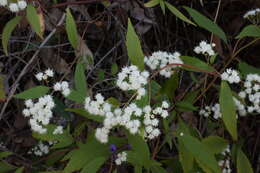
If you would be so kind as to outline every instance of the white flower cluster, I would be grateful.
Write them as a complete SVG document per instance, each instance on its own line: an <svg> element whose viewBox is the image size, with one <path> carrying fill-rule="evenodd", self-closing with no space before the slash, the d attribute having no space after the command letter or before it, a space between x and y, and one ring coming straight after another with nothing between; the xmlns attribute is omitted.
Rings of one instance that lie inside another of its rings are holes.
<svg viewBox="0 0 260 173"><path fill-rule="evenodd" d="M163 101L161 107L156 107L153 111L152 109L149 105L144 107L143 111L144 113L144 118L143 123L145 127L145 134L144 136L148 139L153 139L159 136L161 133L158 127L159 123L159 121L156 117L156 115L160 116L163 118L167 118L169 114L168 113L167 109L169 108L169 104L165 101Z"/></svg>
<svg viewBox="0 0 260 173"><path fill-rule="evenodd" d="M114 107L112 111L112 105L104 101L104 97L100 94L95 95L95 100L91 100L90 96L85 99L85 108L90 114L97 115L104 117L103 127L96 129L95 137L102 143L107 143L109 134L112 129L117 126L122 126L126 128L131 134L137 134L140 130L142 123L139 119L142 119L142 115L144 114L143 124L145 127L147 135L146 136L150 139L152 139L160 134L159 129L154 127L158 127L159 121L154 115L158 115L165 119L169 115L166 109L170 106L167 102L163 102L162 106L155 108L153 111L150 106L147 106L142 109L138 107L134 102L122 109L120 108L115 108Z"/></svg>
<svg viewBox="0 0 260 173"><path fill-rule="evenodd" d="M240 81L240 77L238 72L237 71L230 68L229 69L225 69L227 70L221 74L221 79L227 81L231 84L235 83L239 83Z"/></svg>
<svg viewBox="0 0 260 173"><path fill-rule="evenodd" d="M226 149L221 153L224 157L224 159L219 161L218 164L221 168L222 169L222 173L230 173L232 172L230 160L230 146L228 145Z"/></svg>
<svg viewBox="0 0 260 173"><path fill-rule="evenodd" d="M248 74L244 83L244 90L243 90L239 93L239 97L244 100L247 104L247 112L250 113L254 113L254 112L259 114L260 112L260 75L256 74Z"/></svg>
<svg viewBox="0 0 260 173"><path fill-rule="evenodd" d="M69 87L69 83L65 81L60 82L55 83L55 85L53 87L54 91L60 91L65 97L69 95L71 91Z"/></svg>
<svg viewBox="0 0 260 173"><path fill-rule="evenodd" d="M211 106L205 106L205 108L200 110L199 113L201 115L205 117L209 117L212 113L213 114L213 118L216 119L218 119L222 117L222 115L220 111L220 106L217 102L215 105L210 107Z"/></svg>
<svg viewBox="0 0 260 173"><path fill-rule="evenodd" d="M168 67L164 69L161 68L163 68L170 64L183 64L183 62L180 58L180 56L181 56L179 52L170 53L161 51L157 51L157 52L152 53L152 55L144 58L144 61L147 66L153 70L157 70L162 69L159 73L163 76L167 78L172 77L170 76L174 73L173 69L180 66L181 65L171 65Z"/></svg>
<svg viewBox="0 0 260 173"><path fill-rule="evenodd" d="M118 74L118 78L116 83L118 87L124 91L131 90L137 91L137 99L139 99L143 96L145 95L146 91L144 87L147 83L148 82L149 72L146 71L140 72L137 66L132 65L128 67L124 67L120 73Z"/></svg>
<svg viewBox="0 0 260 173"><path fill-rule="evenodd" d="M216 43L209 44L205 41L201 41L198 46L195 47L194 50L195 53L200 54L211 56L214 56L215 54L215 50L214 52L213 47L217 46L214 44Z"/></svg>
<svg viewBox="0 0 260 173"><path fill-rule="evenodd" d="M58 126L54 129L53 134L55 135L59 134L63 134L63 126Z"/></svg>
<svg viewBox="0 0 260 173"><path fill-rule="evenodd" d="M52 78L54 75L54 73L52 69L49 69L45 70L45 72L40 72L35 75L35 77L36 77L38 81L47 80L50 76Z"/></svg>
<svg viewBox="0 0 260 173"><path fill-rule="evenodd" d="M30 118L29 122L32 129L32 130L41 134L46 133L47 131L47 129L42 126L44 125L48 125L53 115L52 110L54 108L55 104L52 97L53 96L47 95L38 99L38 102L34 103L33 102L31 99L25 101L26 108L23 111L24 116L26 117L30 117Z"/></svg>
<svg viewBox="0 0 260 173"><path fill-rule="evenodd" d="M45 155L49 153L49 146L45 144L41 141L37 144L39 145L37 145L28 152L28 154L33 154L37 156L41 156Z"/></svg>
<svg viewBox="0 0 260 173"><path fill-rule="evenodd" d="M260 14L260 9L258 8L256 9L247 11L244 15L243 17L246 18L254 17Z"/></svg>
<svg viewBox="0 0 260 173"><path fill-rule="evenodd" d="M245 116L248 114L252 114L254 113L259 114L260 112L260 75L256 74L248 74L245 81L244 82L244 89L238 93L239 98L232 97L235 105L239 116ZM214 113L213 118L217 119L221 117L220 108L218 103L213 106L214 107L207 106L199 111L199 114L205 116L203 117L207 117L212 114L212 111ZM238 77L237 79L235 81L238 81ZM239 80L240 82L240 77ZM231 80L234 81L233 79Z"/></svg>
<svg viewBox="0 0 260 173"><path fill-rule="evenodd" d="M117 154L117 159L115 161L116 165L121 165L123 161L124 163L127 159L127 153L126 152L122 152Z"/></svg>
<svg viewBox="0 0 260 173"><path fill-rule="evenodd" d="M0 0L0 6L6 7L7 5L9 9L11 12L19 12L20 10L24 10L27 6L27 2L23 0L18 0L16 4L15 2L8 3L8 0Z"/></svg>

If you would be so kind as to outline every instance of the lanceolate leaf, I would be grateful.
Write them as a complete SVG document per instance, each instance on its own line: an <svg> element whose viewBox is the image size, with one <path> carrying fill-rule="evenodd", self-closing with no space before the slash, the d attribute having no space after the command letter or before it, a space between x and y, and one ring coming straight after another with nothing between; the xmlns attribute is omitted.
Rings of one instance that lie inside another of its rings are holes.
<svg viewBox="0 0 260 173"><path fill-rule="evenodd" d="M87 86L85 74L85 70L84 65L79 63L80 64L77 64L75 72L75 85L76 89L82 96L86 96L87 94Z"/></svg>
<svg viewBox="0 0 260 173"><path fill-rule="evenodd" d="M2 44L5 54L8 55L8 49L7 51L8 43L8 42L10 38L12 32L18 24L20 22L21 18L22 17L18 16L14 18L7 23L4 27L2 35Z"/></svg>
<svg viewBox="0 0 260 173"><path fill-rule="evenodd" d="M224 139L218 136L210 136L208 137L203 139L202 142L204 144L210 149L210 151L214 153L215 154L217 154L223 152L225 148L226 148L228 144L227 140Z"/></svg>
<svg viewBox="0 0 260 173"><path fill-rule="evenodd" d="M238 67L243 76L247 76L246 75L254 73L260 75L260 70L259 68L255 68L255 67L248 64L244 62L240 62L239 65L239 67Z"/></svg>
<svg viewBox="0 0 260 173"><path fill-rule="evenodd" d="M25 91L21 93L17 94L14 96L15 98L24 99L33 99L41 97L47 94L49 90L49 88L45 86L39 86L32 88Z"/></svg>
<svg viewBox="0 0 260 173"><path fill-rule="evenodd" d="M106 160L106 158L104 157L99 157L97 158L96 158L91 161L82 169L81 173L97 173L100 168L104 163Z"/></svg>
<svg viewBox="0 0 260 173"><path fill-rule="evenodd" d="M166 7L177 17L186 22L195 26L197 25L194 23L185 16L176 8L174 6L167 2L165 2Z"/></svg>
<svg viewBox="0 0 260 173"><path fill-rule="evenodd" d="M38 36L42 38L43 32L42 34L41 28L40 19L34 6L30 5L28 5L27 8L26 13L26 17L31 26L35 32L36 32Z"/></svg>
<svg viewBox="0 0 260 173"><path fill-rule="evenodd" d="M201 14L197 11L193 9L188 7L183 7L186 9L193 19L198 25L199 26L211 32L219 37L226 43L227 43L227 39L225 34L223 30L216 24L212 21L203 15Z"/></svg>
<svg viewBox="0 0 260 173"><path fill-rule="evenodd" d="M185 135L179 137L178 139L183 143L185 147L193 156L196 160L201 163L208 169L215 173L220 173L221 171L215 158L213 154L209 151L207 147L197 139L187 134L183 134Z"/></svg>
<svg viewBox="0 0 260 173"><path fill-rule="evenodd" d="M160 0L151 0L143 5L146 7L153 7L159 4L160 2Z"/></svg>
<svg viewBox="0 0 260 173"><path fill-rule="evenodd" d="M239 39L245 37L260 37L260 27L255 25L251 25L247 26L244 28L243 29L236 38Z"/></svg>
<svg viewBox="0 0 260 173"><path fill-rule="evenodd" d="M183 66L182 68L189 71L200 72L204 72L202 71L209 72L213 72L215 71L214 68L207 64L203 61L197 58L188 56L181 56L182 61L183 59L184 64L188 65L187 66Z"/></svg>
<svg viewBox="0 0 260 173"><path fill-rule="evenodd" d="M253 170L251 165L247 157L241 149L242 148L239 148L237 154L237 173L253 173Z"/></svg>
<svg viewBox="0 0 260 173"><path fill-rule="evenodd" d="M128 27L126 39L126 44L128 55L129 58L132 64L137 66L141 71L144 70L144 55L141 46L140 41L138 37L130 20L129 18L128 20Z"/></svg>
<svg viewBox="0 0 260 173"><path fill-rule="evenodd" d="M133 151L137 154L139 158L142 163L141 167L142 166L148 167L147 166L149 165L150 159L150 153L149 148L147 144L141 137L142 136L136 135L130 135L129 133L128 138L129 143L131 146Z"/></svg>
<svg viewBox="0 0 260 173"><path fill-rule="evenodd" d="M220 96L219 100L220 104L220 110L222 114L222 118L225 125L227 129L231 135L234 140L237 140L237 122L235 105L233 99L232 92L227 82L226 81L222 81L221 86Z"/></svg>
<svg viewBox="0 0 260 173"><path fill-rule="evenodd" d="M66 16L66 30L68 37L69 40L72 46L75 50L78 48L78 35L76 25L73 17L71 13L69 8L67 8L66 13L67 11Z"/></svg>

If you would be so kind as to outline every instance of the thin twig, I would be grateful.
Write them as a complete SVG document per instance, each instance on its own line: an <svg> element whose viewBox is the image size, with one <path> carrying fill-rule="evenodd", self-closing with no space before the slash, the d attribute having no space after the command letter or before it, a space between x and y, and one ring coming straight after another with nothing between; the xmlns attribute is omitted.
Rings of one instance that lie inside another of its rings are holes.
<svg viewBox="0 0 260 173"><path fill-rule="evenodd" d="M50 39L55 33L58 27L62 25L65 19L65 13L64 13L57 25L52 31L44 40L41 44L38 49L34 54L33 56L27 64L23 69L18 77L14 83L11 88L12 88L3 107L0 114L0 120L1 120L5 111L7 107L9 102L13 96L18 86L18 84L22 78L26 73L28 71L29 67L34 61L38 55L41 50L44 46Z"/></svg>

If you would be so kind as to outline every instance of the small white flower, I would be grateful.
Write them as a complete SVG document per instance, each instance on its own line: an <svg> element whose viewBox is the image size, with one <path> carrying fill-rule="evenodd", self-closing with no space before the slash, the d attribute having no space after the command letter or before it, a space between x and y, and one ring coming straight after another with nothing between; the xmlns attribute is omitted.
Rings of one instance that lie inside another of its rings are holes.
<svg viewBox="0 0 260 173"><path fill-rule="evenodd" d="M36 77L38 81L42 81L43 79L43 75L45 75L41 72L38 73L34 76Z"/></svg>
<svg viewBox="0 0 260 173"><path fill-rule="evenodd" d="M53 133L54 135L59 134L63 134L63 127L62 126L58 126L54 129Z"/></svg>
<svg viewBox="0 0 260 173"><path fill-rule="evenodd" d="M61 85L61 83L57 82L53 87L54 90L57 91L61 91L62 90Z"/></svg>
<svg viewBox="0 0 260 173"><path fill-rule="evenodd" d="M47 69L46 71L45 69L45 74L49 77L53 77L54 75L54 73L52 69ZM20 1L19 0L19 2L20 2Z"/></svg>
<svg viewBox="0 0 260 173"><path fill-rule="evenodd" d="M20 10L24 10L27 6L27 5L26 1L23 0L19 0L18 2L18 6Z"/></svg>
<svg viewBox="0 0 260 173"><path fill-rule="evenodd" d="M69 90L71 89L67 88L63 90L62 93L65 97L69 96L71 91Z"/></svg>
<svg viewBox="0 0 260 173"><path fill-rule="evenodd" d="M6 6L8 2L7 0L0 0L0 6Z"/></svg>
<svg viewBox="0 0 260 173"><path fill-rule="evenodd" d="M123 161L124 163L127 159L127 153L125 152L121 152L123 153L118 153L117 156L117 160L116 158L115 162L117 165L121 165Z"/></svg>
<svg viewBox="0 0 260 173"><path fill-rule="evenodd" d="M146 57L145 56L144 61L148 67L150 67L152 70L164 68L166 69L160 70L159 74L167 78L168 78L173 74L173 70L177 67L179 67L183 62L180 58L180 53L177 52L171 53L159 51L153 53L152 54L150 57ZM164 67L171 64L173 64L170 66L166 68ZM176 64L177 65L172 65L174 64ZM178 65L179 63L180 65Z"/></svg>
<svg viewBox="0 0 260 173"><path fill-rule="evenodd" d="M209 44L205 41L201 41L199 45L200 46L197 46L194 48L194 52L198 54L202 54L212 56L216 55L215 54L215 53L213 49L214 46L215 48L215 44L214 43L210 44Z"/></svg>
<svg viewBox="0 0 260 173"><path fill-rule="evenodd" d="M18 12L19 10L18 4L16 3L10 3L9 6L10 11L13 12Z"/></svg>
<svg viewBox="0 0 260 173"><path fill-rule="evenodd" d="M239 73L237 71L230 68L228 70L227 68L225 72L221 74L221 79L224 80L228 81L230 84L235 83L239 83L240 81Z"/></svg>

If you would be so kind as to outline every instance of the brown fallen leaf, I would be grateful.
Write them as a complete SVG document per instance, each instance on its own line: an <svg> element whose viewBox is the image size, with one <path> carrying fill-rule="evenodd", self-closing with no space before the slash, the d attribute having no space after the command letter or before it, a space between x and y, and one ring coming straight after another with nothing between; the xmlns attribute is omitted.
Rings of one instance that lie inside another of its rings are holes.
<svg viewBox="0 0 260 173"><path fill-rule="evenodd" d="M78 35L79 40L79 44L78 44L79 46L76 52L76 56L79 57L80 62L81 62L86 65L85 66L86 70L91 70L93 67L94 63L93 54L89 48L88 47L85 41L79 36Z"/></svg>

